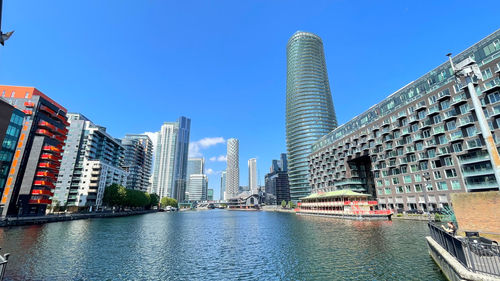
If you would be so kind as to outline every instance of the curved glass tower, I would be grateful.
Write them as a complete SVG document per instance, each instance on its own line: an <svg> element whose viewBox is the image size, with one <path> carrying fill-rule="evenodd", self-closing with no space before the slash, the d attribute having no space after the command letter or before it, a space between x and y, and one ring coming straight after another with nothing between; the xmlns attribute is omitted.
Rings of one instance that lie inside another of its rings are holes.
<svg viewBox="0 0 500 281"><path fill-rule="evenodd" d="M290 195L292 200L297 200L302 197L309 195L311 190L309 180L308 156L311 152L311 147L314 142L334 129L337 124L328 78L322 41L320 37L312 33L297 31L289 40L287 46L287 77L286 100L286 137L288 157L288 171L290 187Z"/></svg>

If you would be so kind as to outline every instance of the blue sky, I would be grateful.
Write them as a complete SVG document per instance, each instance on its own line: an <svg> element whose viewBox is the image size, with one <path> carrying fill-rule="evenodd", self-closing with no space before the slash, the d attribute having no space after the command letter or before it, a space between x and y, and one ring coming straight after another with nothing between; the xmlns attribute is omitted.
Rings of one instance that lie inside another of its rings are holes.
<svg viewBox="0 0 500 281"><path fill-rule="evenodd" d="M4 0L2 30L15 30L14 36L0 50L0 84L34 86L73 112L82 112L95 123L106 127L113 136L122 137L127 133L157 132L164 121L172 121L183 115L192 118L191 140L207 161L206 167L214 172L209 177L209 187L214 188L216 197L219 193L219 171L224 170L225 147L224 140L233 137L240 139L240 155L241 185L248 183L247 159L257 157L261 184L273 158L286 151L285 129L286 44L289 37L297 30L314 32L323 38L331 88L338 120L342 124L392 93L445 61L447 52L458 53L499 28L498 14L500 1L297 1L174 1L26 0Z"/></svg>

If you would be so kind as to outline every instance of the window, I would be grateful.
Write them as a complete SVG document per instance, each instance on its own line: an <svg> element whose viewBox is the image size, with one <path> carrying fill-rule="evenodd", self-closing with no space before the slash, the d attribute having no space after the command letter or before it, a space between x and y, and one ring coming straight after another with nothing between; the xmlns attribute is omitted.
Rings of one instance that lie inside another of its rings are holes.
<svg viewBox="0 0 500 281"><path fill-rule="evenodd" d="M434 171L433 173L434 175L434 177L437 181L437 179L441 179L442 178L441 173L439 170L438 171Z"/></svg>
<svg viewBox="0 0 500 281"><path fill-rule="evenodd" d="M488 95L488 99L491 104L500 101L500 92L495 92L495 93Z"/></svg>
<svg viewBox="0 0 500 281"><path fill-rule="evenodd" d="M484 80L491 78L493 76L492 72L490 68L488 68L486 69L481 72L483 77L483 81Z"/></svg>
<svg viewBox="0 0 500 281"><path fill-rule="evenodd" d="M430 137L430 131L431 130L427 129L423 131L422 130L422 134L423 138L427 138Z"/></svg>
<svg viewBox="0 0 500 281"><path fill-rule="evenodd" d="M426 161L424 162L420 162L420 169L423 170L427 170L428 168L428 162Z"/></svg>
<svg viewBox="0 0 500 281"><path fill-rule="evenodd" d="M406 183L412 183L412 180L410 175L406 175L405 177L404 175L403 182Z"/></svg>
<svg viewBox="0 0 500 281"><path fill-rule="evenodd" d="M452 180L451 183L452 190L460 190L461 188L460 182L457 180Z"/></svg>
<svg viewBox="0 0 500 281"><path fill-rule="evenodd" d="M444 165L447 166L451 166L453 165L453 161L451 157L446 157L442 160L444 160Z"/></svg>
<svg viewBox="0 0 500 281"><path fill-rule="evenodd" d="M445 135L441 135L438 137L439 143L440 144L446 144L448 143L448 139Z"/></svg>
<svg viewBox="0 0 500 281"><path fill-rule="evenodd" d="M418 151L423 149L423 142L419 142L415 143L415 149Z"/></svg>
<svg viewBox="0 0 500 281"><path fill-rule="evenodd" d="M411 193L412 192L411 187L410 185L406 185L405 188L405 192L407 193Z"/></svg>
<svg viewBox="0 0 500 281"><path fill-rule="evenodd" d="M386 187L385 190L385 194L391 194L391 188L390 187Z"/></svg>
<svg viewBox="0 0 500 281"><path fill-rule="evenodd" d="M385 186L390 186L390 181L387 179L385 179Z"/></svg>
<svg viewBox="0 0 500 281"><path fill-rule="evenodd" d="M395 177L393 178L392 179L392 183L395 184L399 184L399 178Z"/></svg>
<svg viewBox="0 0 500 281"><path fill-rule="evenodd" d="M427 191L433 191L434 190L433 187L432 183L427 183L426 186Z"/></svg>
<svg viewBox="0 0 500 281"><path fill-rule="evenodd" d="M431 158L435 157L435 154L436 150L434 149L429 149L427 152L429 158Z"/></svg>
<svg viewBox="0 0 500 281"><path fill-rule="evenodd" d="M428 100L430 105L435 104L437 101L437 97L434 95L428 98Z"/></svg>
<svg viewBox="0 0 500 281"><path fill-rule="evenodd" d="M401 186L397 186L396 189L396 193L403 193L404 191L403 192L403 187Z"/></svg>
<svg viewBox="0 0 500 281"><path fill-rule="evenodd" d="M440 181L442 182L438 182L437 185L437 189L440 190L448 190L448 187L446 182L444 181Z"/></svg>
<svg viewBox="0 0 500 281"><path fill-rule="evenodd" d="M383 193L382 189L380 188L377 189L379 195L382 195Z"/></svg>
<svg viewBox="0 0 500 281"><path fill-rule="evenodd" d="M440 103L441 109L442 110L448 109L450 107L450 103L449 100L444 100L446 101L443 101Z"/></svg>
<svg viewBox="0 0 500 281"><path fill-rule="evenodd" d="M451 121L446 123L447 130L450 131L456 129L456 124L454 120Z"/></svg>
<svg viewBox="0 0 500 281"><path fill-rule="evenodd" d="M462 143L454 143L453 146L453 151L456 152L461 152L463 150L462 145Z"/></svg>
<svg viewBox="0 0 500 281"><path fill-rule="evenodd" d="M422 192L422 184L415 184L415 192Z"/></svg>
<svg viewBox="0 0 500 281"><path fill-rule="evenodd" d="M456 171L453 167L453 169L449 169L445 170L446 176L448 178L456 177L457 175Z"/></svg>
<svg viewBox="0 0 500 281"><path fill-rule="evenodd" d="M421 175L419 174L415 174L414 177L415 182L421 182L422 180Z"/></svg>
<svg viewBox="0 0 500 281"><path fill-rule="evenodd" d="M381 180L377 180L377 187L379 187L383 186L383 181Z"/></svg>
<svg viewBox="0 0 500 281"><path fill-rule="evenodd" d="M471 137L476 135L477 133L477 128L474 126L470 126L472 127L468 127L466 128L467 136Z"/></svg>
<svg viewBox="0 0 500 281"><path fill-rule="evenodd" d="M440 114L437 115L433 117L434 124L437 124L441 122L442 120L442 118Z"/></svg>

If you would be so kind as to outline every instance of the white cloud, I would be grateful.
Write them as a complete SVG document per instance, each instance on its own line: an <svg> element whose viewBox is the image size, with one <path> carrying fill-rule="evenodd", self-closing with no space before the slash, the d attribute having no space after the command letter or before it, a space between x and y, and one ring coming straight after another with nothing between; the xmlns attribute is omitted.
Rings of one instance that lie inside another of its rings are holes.
<svg viewBox="0 0 500 281"><path fill-rule="evenodd" d="M211 175L215 173L213 169L209 168L210 169L207 169L205 173L208 175Z"/></svg>
<svg viewBox="0 0 500 281"><path fill-rule="evenodd" d="M227 160L227 159L226 155L221 155L219 156L214 156L209 158L210 161L213 162L226 162Z"/></svg>
<svg viewBox="0 0 500 281"><path fill-rule="evenodd" d="M209 138L211 137L207 137L200 140L192 142L190 142L189 147L189 157L201 157L202 155L201 150L206 149L212 146L225 143L225 139L222 137L215 137Z"/></svg>

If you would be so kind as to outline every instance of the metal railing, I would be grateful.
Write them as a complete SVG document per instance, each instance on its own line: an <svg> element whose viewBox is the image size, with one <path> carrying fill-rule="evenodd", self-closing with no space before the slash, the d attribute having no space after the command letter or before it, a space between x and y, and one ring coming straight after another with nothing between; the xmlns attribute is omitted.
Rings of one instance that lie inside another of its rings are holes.
<svg viewBox="0 0 500 281"><path fill-rule="evenodd" d="M500 276L500 247L496 242L479 236L458 238L448 233L439 226L429 221L428 225L431 237L449 253L454 257L465 267L474 272L486 273L495 276Z"/></svg>
<svg viewBox="0 0 500 281"><path fill-rule="evenodd" d="M0 281L4 279L4 277L8 260L10 254L8 253L7 253L3 255L0 255Z"/></svg>

